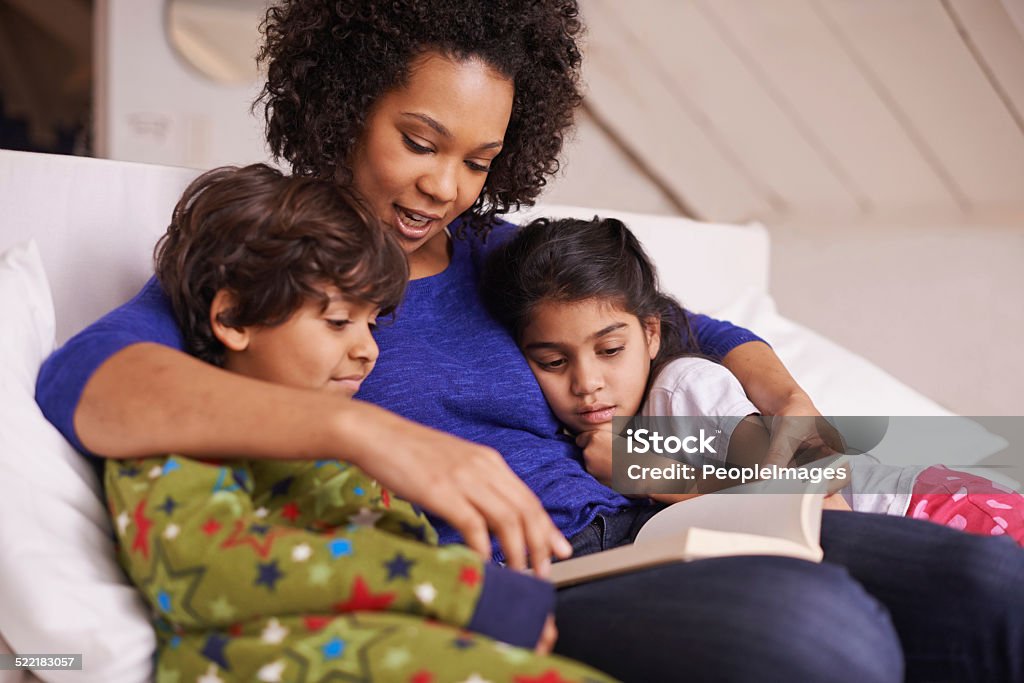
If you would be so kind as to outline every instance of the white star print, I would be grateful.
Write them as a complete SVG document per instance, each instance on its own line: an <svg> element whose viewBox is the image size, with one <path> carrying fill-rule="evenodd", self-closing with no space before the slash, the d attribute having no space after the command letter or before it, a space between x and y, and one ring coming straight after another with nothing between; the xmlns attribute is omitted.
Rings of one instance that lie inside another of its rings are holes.
<svg viewBox="0 0 1024 683"><path fill-rule="evenodd" d="M260 668L258 672L258 680L265 683L275 683L281 681L281 677L286 663L282 660L278 660Z"/></svg>
<svg viewBox="0 0 1024 683"><path fill-rule="evenodd" d="M289 632L287 628L283 627L276 618L271 618L261 633L261 640L266 643L271 644L278 644L282 642Z"/></svg>
<svg viewBox="0 0 1024 683"><path fill-rule="evenodd" d="M426 605L432 604L437 595L437 590L431 583L423 583L415 587L414 592L419 601Z"/></svg>
<svg viewBox="0 0 1024 683"><path fill-rule="evenodd" d="M269 513L269 510L265 507L260 507L253 511L254 516L261 519L266 517Z"/></svg>
<svg viewBox="0 0 1024 683"><path fill-rule="evenodd" d="M291 556L293 561L298 562L303 562L309 559L312 554L312 549L307 543L303 543L292 548Z"/></svg>
<svg viewBox="0 0 1024 683"><path fill-rule="evenodd" d="M154 466L149 470L148 475L151 480L157 478L162 475L163 470L163 466Z"/></svg>
<svg viewBox="0 0 1024 683"><path fill-rule="evenodd" d="M374 526L377 521L384 515L378 512L373 512L364 507L360 509L358 513L350 519L351 523L358 526Z"/></svg>
<svg viewBox="0 0 1024 683"><path fill-rule="evenodd" d="M217 674L217 668L216 664L210 664L205 675L197 679L197 683L225 683Z"/></svg>
<svg viewBox="0 0 1024 683"><path fill-rule="evenodd" d="M122 535L124 534L131 521L130 517L126 511L123 511L117 516L116 521L119 533Z"/></svg>
<svg viewBox="0 0 1024 683"><path fill-rule="evenodd" d="M472 673L469 678L464 681L464 683L492 683L488 680L483 678L477 673Z"/></svg>
<svg viewBox="0 0 1024 683"><path fill-rule="evenodd" d="M170 524L165 530L163 535L165 539L170 540L175 539L178 535L180 531L180 527L175 524Z"/></svg>

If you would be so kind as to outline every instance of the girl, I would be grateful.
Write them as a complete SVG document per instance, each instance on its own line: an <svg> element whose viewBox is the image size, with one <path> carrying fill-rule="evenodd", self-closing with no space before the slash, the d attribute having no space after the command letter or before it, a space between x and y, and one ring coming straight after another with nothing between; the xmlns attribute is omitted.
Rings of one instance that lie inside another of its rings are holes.
<svg viewBox="0 0 1024 683"><path fill-rule="evenodd" d="M599 480L610 484L612 472L611 423L614 416L691 416L707 418L700 426L717 435L717 455L741 466L762 462L768 443L767 430L735 377L721 366L699 355L682 308L675 300L659 291L656 271L637 239L620 220L595 218L591 221L539 219L524 227L490 257L481 284L490 309L515 336L551 408L582 448L587 470ZM1024 546L1024 495L997 487L985 479L939 466L907 469L883 465L864 455L851 458L852 484L842 491L854 510L904 515L983 535L1006 535ZM654 493L654 499L672 503L681 497ZM709 491L716 482L700 481L698 490Z"/></svg>

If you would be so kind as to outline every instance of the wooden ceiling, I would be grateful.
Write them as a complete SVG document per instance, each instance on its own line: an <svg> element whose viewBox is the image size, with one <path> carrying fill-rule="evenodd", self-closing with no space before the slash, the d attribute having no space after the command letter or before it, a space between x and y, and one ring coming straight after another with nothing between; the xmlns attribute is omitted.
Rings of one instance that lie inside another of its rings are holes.
<svg viewBox="0 0 1024 683"><path fill-rule="evenodd" d="M1018 0L736 0L584 0L583 9L588 29L586 71L588 111L604 130L679 205L700 218L727 221L757 219L769 222L823 216L856 220L940 217L947 219L1024 214L1024 11Z"/></svg>

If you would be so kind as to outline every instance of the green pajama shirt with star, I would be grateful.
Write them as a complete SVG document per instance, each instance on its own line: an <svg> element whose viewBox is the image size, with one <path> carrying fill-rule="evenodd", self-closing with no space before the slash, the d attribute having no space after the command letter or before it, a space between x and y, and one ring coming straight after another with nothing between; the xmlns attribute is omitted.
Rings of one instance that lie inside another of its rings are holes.
<svg viewBox="0 0 1024 683"><path fill-rule="evenodd" d="M436 533L420 510L391 494L355 466L336 461L206 461L174 456L106 462L105 485L123 567L152 607L158 639L157 681L314 681L323 680L440 682L445 681L597 681L610 679L583 665L554 656L543 657L466 630L480 597L485 567L480 558L464 546L437 546Z"/></svg>

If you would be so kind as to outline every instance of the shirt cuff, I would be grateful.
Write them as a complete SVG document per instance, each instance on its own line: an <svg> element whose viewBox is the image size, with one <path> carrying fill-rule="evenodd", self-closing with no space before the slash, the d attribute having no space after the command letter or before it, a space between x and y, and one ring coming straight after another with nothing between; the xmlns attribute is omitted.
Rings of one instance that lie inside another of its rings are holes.
<svg viewBox="0 0 1024 683"><path fill-rule="evenodd" d="M519 572L490 564L485 570L483 585L475 612L468 625L468 629L515 646L533 648L539 640L545 621L554 608L555 596L554 587L547 582Z"/></svg>

